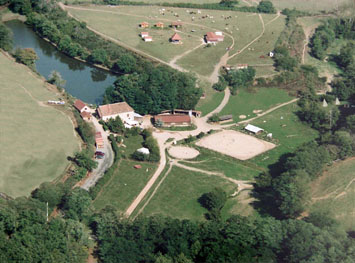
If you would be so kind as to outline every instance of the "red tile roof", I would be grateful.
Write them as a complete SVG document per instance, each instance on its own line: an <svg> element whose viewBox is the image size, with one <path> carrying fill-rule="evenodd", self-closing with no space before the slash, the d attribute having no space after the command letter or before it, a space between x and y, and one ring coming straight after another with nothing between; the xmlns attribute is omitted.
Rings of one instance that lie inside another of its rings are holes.
<svg viewBox="0 0 355 263"><path fill-rule="evenodd" d="M91 113L89 112L84 111L80 114L82 118L90 118L91 117Z"/></svg>
<svg viewBox="0 0 355 263"><path fill-rule="evenodd" d="M206 39L207 41L216 42L224 39L224 37L219 35L217 35L213 32L207 32L206 35Z"/></svg>
<svg viewBox="0 0 355 263"><path fill-rule="evenodd" d="M176 22L172 22L171 25L174 26L182 26L182 23L178 21L174 21Z"/></svg>
<svg viewBox="0 0 355 263"><path fill-rule="evenodd" d="M189 115L180 115L174 114L176 115L157 115L154 117L155 121L159 120L163 122L164 123L191 123L191 119Z"/></svg>
<svg viewBox="0 0 355 263"><path fill-rule="evenodd" d="M115 115L117 114L129 112L134 112L133 108L129 106L126 102L120 102L118 103L110 104L99 106L98 111L100 117L107 116Z"/></svg>
<svg viewBox="0 0 355 263"><path fill-rule="evenodd" d="M183 39L180 37L181 36L176 33L174 33L174 34L171 38L172 41L180 41Z"/></svg>
<svg viewBox="0 0 355 263"><path fill-rule="evenodd" d="M74 106L77 110L81 111L86 105L83 101L79 100L77 100L74 102Z"/></svg>

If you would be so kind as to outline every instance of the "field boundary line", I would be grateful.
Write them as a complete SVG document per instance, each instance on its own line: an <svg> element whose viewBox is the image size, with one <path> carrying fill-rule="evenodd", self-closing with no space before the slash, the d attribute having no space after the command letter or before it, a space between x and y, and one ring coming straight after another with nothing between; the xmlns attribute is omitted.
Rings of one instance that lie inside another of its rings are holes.
<svg viewBox="0 0 355 263"><path fill-rule="evenodd" d="M299 98L296 98L292 100L281 104L269 109L266 111L258 115L257 116L250 119L237 122L237 124L241 124L250 122L263 116L282 107L293 103L299 100Z"/></svg>
<svg viewBox="0 0 355 263"><path fill-rule="evenodd" d="M145 208L149 203L156 193L158 189L163 182L171 171L173 165L171 162L168 169L162 178L158 183L149 197L143 205L139 210L136 215L131 219L134 220L142 213Z"/></svg>

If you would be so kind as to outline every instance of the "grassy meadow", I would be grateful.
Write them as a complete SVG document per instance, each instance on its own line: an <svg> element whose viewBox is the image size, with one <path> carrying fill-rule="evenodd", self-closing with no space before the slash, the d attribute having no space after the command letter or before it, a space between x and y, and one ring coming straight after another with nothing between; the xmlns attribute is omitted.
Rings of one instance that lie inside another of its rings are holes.
<svg viewBox="0 0 355 263"><path fill-rule="evenodd" d="M54 92L49 90L43 80L38 77L25 66L16 63L1 53L0 56L0 80L2 84L0 92L1 101L0 106L1 113L0 124L0 145L0 164L1 168L0 177L0 191L14 197L29 195L32 190L43 182L47 181L51 181L61 175L68 164L67 156L73 155L74 152L79 149L79 141L75 134L73 126L68 116L54 107L45 105L47 100L55 100L59 98Z"/></svg>
<svg viewBox="0 0 355 263"><path fill-rule="evenodd" d="M187 170L177 167L173 167L171 171L167 176L156 193L143 211L143 215L147 216L157 214L161 214L166 216L170 216L174 218L185 219L202 220L207 210L199 204L198 199L202 194L210 191L215 187L220 187L226 191L230 196L236 189L236 185L224 179L217 176L203 174Z"/></svg>
<svg viewBox="0 0 355 263"><path fill-rule="evenodd" d="M312 202L310 207L310 211L319 210L326 211L336 218L342 227L347 231L355 231L355 162L355 158L351 158L346 160L338 162L332 165L328 170L324 172L322 176L312 182Z"/></svg>
<svg viewBox="0 0 355 263"><path fill-rule="evenodd" d="M252 124L262 128L268 133L272 133L274 143L275 143L279 146L254 158L248 161L250 161L261 167L265 167L278 161L279 157L283 154L296 151L294 150L304 143L313 140L318 136L318 132L300 121L297 115L295 114L299 108L296 103L292 103L263 116L251 122Z"/></svg>
<svg viewBox="0 0 355 263"><path fill-rule="evenodd" d="M208 171L218 172L222 172L226 176L238 180L252 180L263 170L256 166L245 161L241 161L233 158L214 151L212 151L202 147L194 146L200 153L197 157L190 162L186 161L181 161L182 164L193 167Z"/></svg>
<svg viewBox="0 0 355 263"><path fill-rule="evenodd" d="M230 11L208 10L201 10L201 14L191 14L187 11L192 11L185 8L166 8L162 12L162 7L154 6L117 6L113 7L88 5L79 7L75 6L69 6L68 11L80 20L84 21L91 27L133 48L137 49L168 63L175 58L177 64L187 70L190 70L204 76L210 75L213 71L214 67L234 41L234 48L230 51L230 55L233 55L262 33L262 24L258 15L249 13ZM204 45L198 47L202 42L203 37L209 31L222 31L226 34L223 42L207 47ZM266 54L272 49L271 45L275 42L278 36L279 28L283 29L284 18L276 20L270 24L270 28L275 23L275 30L273 35L268 33L264 40L269 43L261 53ZM178 28L178 33L182 38L183 44L179 45L170 44L169 39L173 34L174 30L168 27L172 21L177 21L180 20L183 24L182 28ZM153 38L153 42L145 42L138 36L141 31L147 31ZM273 14L263 14L262 17L264 21L270 21L277 15ZM155 29L153 25L157 22L162 22L166 25L164 29ZM148 22L151 26L147 29L142 29L137 26L144 21ZM252 60L249 64L255 63ZM84 8L82 10L74 8ZM263 45L259 44L259 48Z"/></svg>
<svg viewBox="0 0 355 263"><path fill-rule="evenodd" d="M255 110L260 110L264 111L277 105L294 99L288 95L286 91L276 88L256 88L255 91L249 91L245 89L240 89L237 95L231 96L228 103L220 113L220 115L232 114L235 121L245 120L238 117L241 115L245 115L248 119L257 116L257 114L252 112Z"/></svg>
<svg viewBox="0 0 355 263"><path fill-rule="evenodd" d="M119 165L112 178L106 184L93 202L93 207L97 210L103 209L105 206L110 205L115 207L119 211L124 212L143 188L155 171L157 166L155 163L141 162L128 159L120 159ZM127 147L121 147L123 153L127 158L137 149L141 147L143 140L142 136L130 136L129 138L125 138L123 144ZM134 165L139 164L143 167L140 169L135 169Z"/></svg>

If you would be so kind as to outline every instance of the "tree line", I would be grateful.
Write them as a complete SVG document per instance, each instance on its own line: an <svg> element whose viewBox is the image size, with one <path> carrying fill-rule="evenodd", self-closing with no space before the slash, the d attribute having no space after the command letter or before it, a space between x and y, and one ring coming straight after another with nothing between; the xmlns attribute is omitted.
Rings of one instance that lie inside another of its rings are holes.
<svg viewBox="0 0 355 263"><path fill-rule="evenodd" d="M171 2L164 2L151 4L151 3L136 1L114 0L106 0L100 1L94 0L93 3L98 4L121 5L130 5L139 6L154 5L168 7L188 8L199 9L225 10L245 12L260 13L276 13L276 10L271 1L263 0L259 2L258 6L237 6L239 2L238 0L222 0L218 3L192 3L184 2L186 3L178 2L175 3Z"/></svg>
<svg viewBox="0 0 355 263"><path fill-rule="evenodd" d="M94 215L91 224L99 244L98 251L99 259L104 263L123 262L142 262L163 263L182 262L187 263L252 262L351 262L354 255L353 245L355 241L347 237L345 233L340 231L333 220L326 216L322 216L320 221L318 214L313 214L304 221L291 219L280 221L270 217L257 217L253 219L240 216L233 216L225 221L215 221L199 222L158 217L139 217L133 222L120 217L112 207L108 207L101 213Z"/></svg>

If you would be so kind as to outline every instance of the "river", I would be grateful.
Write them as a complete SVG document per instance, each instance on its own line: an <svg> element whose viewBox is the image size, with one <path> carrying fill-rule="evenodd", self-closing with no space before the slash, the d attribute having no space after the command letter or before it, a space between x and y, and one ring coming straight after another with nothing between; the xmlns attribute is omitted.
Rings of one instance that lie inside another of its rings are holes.
<svg viewBox="0 0 355 263"><path fill-rule="evenodd" d="M41 75L47 79L50 73L54 70L60 73L62 77L66 82L64 87L67 92L73 96L82 100L87 103L98 104L102 102L104 92L107 87L113 84L117 76L106 71L92 66L80 61L71 58L62 53L50 44L42 39L23 23L17 20L7 21L6 24L13 33L13 37L14 47L27 48L33 48L37 54L39 58L36 62L36 69Z"/></svg>

